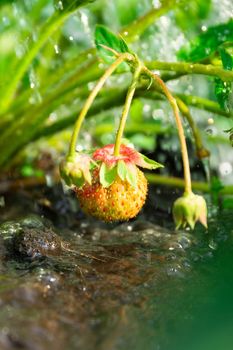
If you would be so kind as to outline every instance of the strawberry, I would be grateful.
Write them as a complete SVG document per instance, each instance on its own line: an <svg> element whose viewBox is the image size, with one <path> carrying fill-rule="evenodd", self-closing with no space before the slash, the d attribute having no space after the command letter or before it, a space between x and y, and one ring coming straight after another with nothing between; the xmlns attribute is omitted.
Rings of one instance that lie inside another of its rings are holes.
<svg viewBox="0 0 233 350"><path fill-rule="evenodd" d="M83 211L90 215L107 222L128 220L136 216L141 209L145 202L147 193L147 181L144 175L138 168L138 166L150 169L154 169L162 166L158 163L149 159L132 148L124 145L120 146L120 154L117 156L114 155L114 145L108 145L95 151L92 157L97 166L92 172L92 181L86 182L81 186L75 186L74 189L80 202L81 207Z"/></svg>
<svg viewBox="0 0 233 350"><path fill-rule="evenodd" d="M100 183L99 174L96 172L91 186L86 183L82 188L75 188L82 210L86 213L97 218L107 222L128 220L136 216L144 204L146 199L147 191L147 181L143 173L136 167L136 187L132 186L127 180L122 180L118 175L109 187L105 187Z"/></svg>

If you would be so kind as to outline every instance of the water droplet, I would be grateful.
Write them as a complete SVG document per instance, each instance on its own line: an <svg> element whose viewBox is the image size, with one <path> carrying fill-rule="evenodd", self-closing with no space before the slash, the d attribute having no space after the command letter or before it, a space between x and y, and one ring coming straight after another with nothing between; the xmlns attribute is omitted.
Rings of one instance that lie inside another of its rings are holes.
<svg viewBox="0 0 233 350"><path fill-rule="evenodd" d="M202 25L201 29L204 33L207 29L208 28L204 25Z"/></svg>
<svg viewBox="0 0 233 350"><path fill-rule="evenodd" d="M208 118L207 123L208 121L208 125L213 125L214 123L214 119L212 118Z"/></svg>
<svg viewBox="0 0 233 350"><path fill-rule="evenodd" d="M224 162L220 164L219 169L220 172L222 176L226 176L232 173L232 165L228 162Z"/></svg>
<svg viewBox="0 0 233 350"><path fill-rule="evenodd" d="M143 107L143 111L146 113L150 111L151 110L151 106L149 104L145 104Z"/></svg>
<svg viewBox="0 0 233 350"><path fill-rule="evenodd" d="M83 150L83 146L79 144L76 146L76 151L78 152L82 152Z"/></svg>
<svg viewBox="0 0 233 350"><path fill-rule="evenodd" d="M54 47L55 53L57 54L61 53L60 52L59 48L57 44L55 44Z"/></svg>

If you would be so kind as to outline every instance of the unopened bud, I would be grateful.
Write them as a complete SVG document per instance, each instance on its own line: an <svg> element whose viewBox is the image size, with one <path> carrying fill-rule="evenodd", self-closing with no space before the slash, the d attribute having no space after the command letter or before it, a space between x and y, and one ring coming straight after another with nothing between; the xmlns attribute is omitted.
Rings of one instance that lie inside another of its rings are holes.
<svg viewBox="0 0 233 350"><path fill-rule="evenodd" d="M207 206L204 198L191 192L192 193L186 194L176 200L173 206L173 215L177 230L181 227L185 228L186 226L190 226L193 230L197 221L199 221L203 226L207 228Z"/></svg>
<svg viewBox="0 0 233 350"><path fill-rule="evenodd" d="M71 156L69 157L64 161L60 164L60 172L61 176L67 185L70 186L75 185L73 186L81 187L84 183L85 182L89 182L87 183L91 184L91 177L90 168L91 164L93 161L92 160L88 155L84 154L76 154L75 156Z"/></svg>

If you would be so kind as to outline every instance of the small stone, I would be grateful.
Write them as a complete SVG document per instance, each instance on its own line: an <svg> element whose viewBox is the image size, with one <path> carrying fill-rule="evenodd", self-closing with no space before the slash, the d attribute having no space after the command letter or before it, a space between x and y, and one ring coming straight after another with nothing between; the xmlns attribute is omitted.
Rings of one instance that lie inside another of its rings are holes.
<svg viewBox="0 0 233 350"><path fill-rule="evenodd" d="M48 228L43 228L43 230L34 228L24 228L21 232L14 236L12 240L12 246L14 253L18 254L21 256L33 258L50 255L58 255L61 250L61 240L57 234Z"/></svg>

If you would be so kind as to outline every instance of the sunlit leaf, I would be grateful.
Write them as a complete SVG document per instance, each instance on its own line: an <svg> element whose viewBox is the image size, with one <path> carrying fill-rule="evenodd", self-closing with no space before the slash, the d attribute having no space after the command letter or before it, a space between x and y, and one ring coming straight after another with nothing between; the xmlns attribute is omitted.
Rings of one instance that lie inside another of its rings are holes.
<svg viewBox="0 0 233 350"><path fill-rule="evenodd" d="M96 26L95 35L95 43L98 51L101 57L108 63L112 62L112 60L116 58L113 51L106 49L107 47L117 52L118 53L122 53L129 52L128 46L125 42L121 37L116 35L112 32L106 27L102 25L98 25Z"/></svg>
<svg viewBox="0 0 233 350"><path fill-rule="evenodd" d="M182 60L192 61L193 62L202 60L208 57L218 50L219 46L224 43L233 41L233 22L231 19L228 23L222 24L212 27L210 27L204 32L194 39L188 47L183 47L178 53L178 58Z"/></svg>

